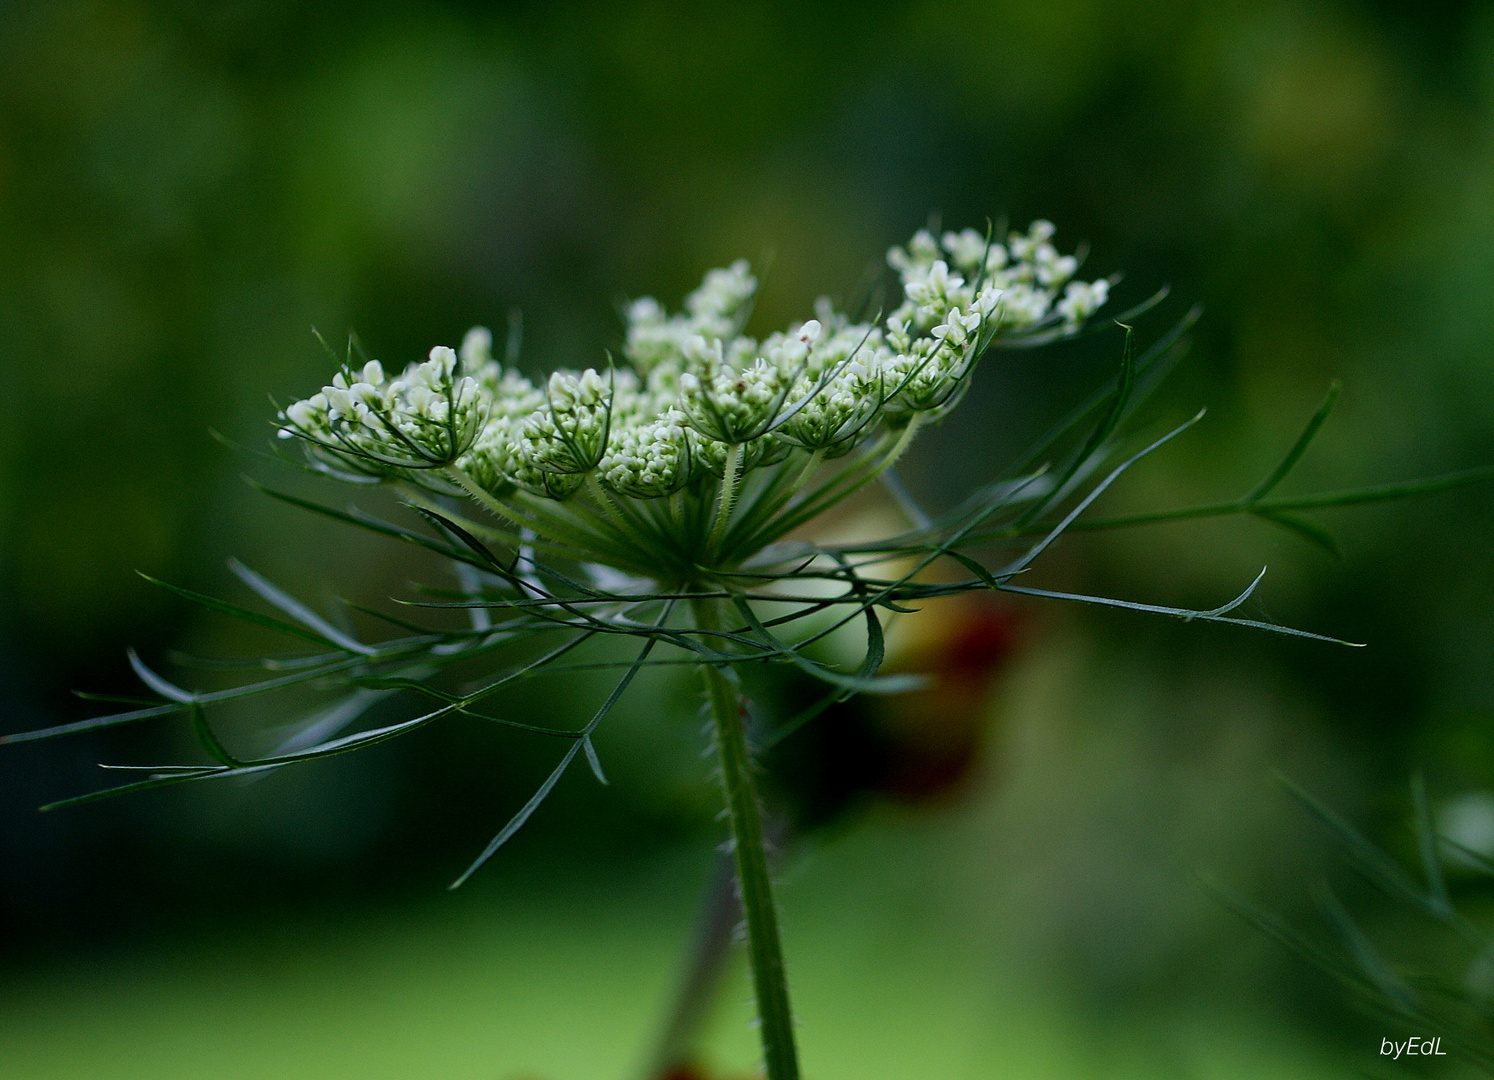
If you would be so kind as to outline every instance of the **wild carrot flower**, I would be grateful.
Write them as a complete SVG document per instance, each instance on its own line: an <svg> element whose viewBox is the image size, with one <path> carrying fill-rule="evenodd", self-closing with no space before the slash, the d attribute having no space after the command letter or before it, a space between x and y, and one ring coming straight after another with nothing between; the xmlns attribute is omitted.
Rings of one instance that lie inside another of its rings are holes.
<svg viewBox="0 0 1494 1080"><path fill-rule="evenodd" d="M342 370L319 393L284 410L280 436L305 441L313 461L337 472L414 484L440 495L464 494L548 551L682 585L740 566L774 541L893 465L921 425L937 421L960 400L982 355L998 340L1019 340L1043 329L1075 330L1107 299L1107 282L1072 282L1078 260L1055 252L1052 225L1041 221L1003 246L972 230L935 237L923 231L887 257L901 278L902 303L880 323L859 323L821 301L819 315L757 341L742 326L758 285L745 261L711 272L673 315L653 298L638 299L627 310L625 368L554 372L542 390L491 357L491 333L475 327L457 352L443 347L391 380L376 361ZM837 472L825 466L863 449Z"/></svg>
<svg viewBox="0 0 1494 1080"><path fill-rule="evenodd" d="M1138 356L1128 327L1116 384L1095 394L1011 467L952 510L932 517L914 502L891 471L917 434L956 408L988 353L1076 336L1109 300L1113 279L1076 280L1081 258L1058 251L1049 221L999 240L973 230L918 233L886 255L902 289L895 308L872 321L819 300L811 317L757 339L746 332L758 283L745 261L709 272L676 313L649 297L628 306L621 363L555 372L539 386L494 354L492 333L481 327L394 375L376 360L345 364L321 390L283 409L275 422L281 444L301 443L310 468L344 481L393 485L427 528L415 528L274 493L287 502L435 552L456 569L461 593L425 605L465 610L470 625L426 627L394 618L408 633L374 643L359 639L237 562L233 572L283 619L168 585L179 596L313 644L310 655L264 661L266 679L203 693L176 686L131 654L131 663L162 704L1 739L5 743L171 715L186 715L210 764L162 767L102 795L268 771L386 741L458 713L554 738L566 746L552 773L461 877L462 882L524 824L579 755L603 778L592 735L640 670L651 663L693 661L703 677L720 762L770 1080L797 1077L793 1033L737 666L788 663L826 686L820 706L755 735L760 746L786 736L835 700L865 690L908 690L906 676L882 675L883 618L934 597L987 588L1335 641L1235 614L1261 579L1220 608L1192 610L1045 590L1015 582L1132 464L1197 422L1198 416L1127 456L1120 453L1125 424L1196 314ZM503 689L601 637L632 641L638 650L587 725L571 731L479 711ZM1323 544L1332 540L1298 511L1438 490L1494 475L1491 469L1377 488L1282 499L1270 495L1306 451L1336 398L1336 387L1275 471L1238 500L1081 524L1090 528L1247 513ZM342 688L343 697L266 756L242 757L217 738L209 712L217 703L303 684ZM908 529L873 543L830 545L790 537L879 477L906 512ZM865 658L849 673L811 658L808 645L853 622L865 627ZM396 693L412 694L428 706L410 719L347 733L372 706ZM456 690L442 676L453 665L488 661L490 676ZM534 655L513 667L491 667L510 645L529 642ZM942 560L956 578L925 573ZM992 549L1017 549L989 568Z"/></svg>

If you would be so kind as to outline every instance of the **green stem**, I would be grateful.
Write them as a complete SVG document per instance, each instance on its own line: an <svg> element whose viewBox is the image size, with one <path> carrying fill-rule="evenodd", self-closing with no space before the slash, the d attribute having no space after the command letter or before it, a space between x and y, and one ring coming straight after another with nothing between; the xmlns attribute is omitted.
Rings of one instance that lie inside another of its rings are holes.
<svg viewBox="0 0 1494 1080"><path fill-rule="evenodd" d="M618 533L618 528L599 515L578 504L574 510L586 512L590 520L578 519L575 512L561 512L557 501L532 496L521 490L512 494L519 507L511 506L489 494L466 472L454 465L447 468L446 475L464 488L471 497L502 520L530 530L539 538L540 546L573 557L595 561L611 561L637 572L648 572L652 563L635 542Z"/></svg>
<svg viewBox="0 0 1494 1080"><path fill-rule="evenodd" d="M463 515L455 513L429 497L413 484L401 483L396 488L408 503L434 513L438 513L479 537L511 546L517 546L521 541L518 533L495 528L490 524L475 522Z"/></svg>
<svg viewBox="0 0 1494 1080"><path fill-rule="evenodd" d="M737 519L729 528L719 554L719 561L727 562L740 547L743 537L749 537L761 526L769 521L800 492L823 458L823 450L815 450L808 457L803 467L795 471L786 463L776 469L770 482L760 489L750 504L741 502Z"/></svg>
<svg viewBox="0 0 1494 1080"><path fill-rule="evenodd" d="M612 526L625 540L646 553L657 550L658 546L657 538L645 537L637 528L625 506L620 505L611 499L594 473L587 475L585 483L586 489L598 506L606 522Z"/></svg>
<svg viewBox="0 0 1494 1080"><path fill-rule="evenodd" d="M702 665L711 711L728 808L740 898L747 929L747 942L757 1004L767 1080L798 1080L799 1072L786 975L771 884L761 811L753 776L754 766L745 733L743 702L729 666ZM698 599L693 602L697 627L703 630L725 630L721 601Z"/></svg>
<svg viewBox="0 0 1494 1080"><path fill-rule="evenodd" d="M708 554L714 555L725 534L726 528L734 505L744 449L742 444L738 443L731 446L725 461L718 503L713 526L707 541L706 550Z"/></svg>
<svg viewBox="0 0 1494 1080"><path fill-rule="evenodd" d="M857 477L846 487L836 490L837 486L847 482L863 464L859 461L812 493L753 539L754 544L766 545L817 516L829 508L841 502L874 480L898 461L920 427L923 414L915 413L884 455L870 470Z"/></svg>
<svg viewBox="0 0 1494 1080"><path fill-rule="evenodd" d="M532 523L489 494L467 473L458 466L453 464L447 468L446 472L449 477L454 480L476 501L501 519L523 528L533 528Z"/></svg>

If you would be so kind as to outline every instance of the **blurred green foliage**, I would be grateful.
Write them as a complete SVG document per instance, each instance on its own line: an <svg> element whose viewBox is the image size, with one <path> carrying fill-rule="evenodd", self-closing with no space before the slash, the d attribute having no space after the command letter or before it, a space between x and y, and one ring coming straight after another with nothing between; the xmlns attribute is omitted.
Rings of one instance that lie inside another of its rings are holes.
<svg viewBox="0 0 1494 1080"><path fill-rule="evenodd" d="M1494 461L1494 16L1486 5L1318 2L1027 2L411 5L14 0L0 8L0 360L9 408L0 432L0 679L7 731L89 714L69 689L135 693L122 650L230 653L264 645L146 586L135 569L203 591L235 595L222 561L231 554L305 595L380 599L422 571L411 556L274 506L238 481L260 465L213 442L208 430L260 447L272 405L316 388L330 368L307 328L337 340L354 328L374 354L397 365L522 309L526 367L594 364L618 339L618 300L651 292L673 303L710 264L771 257L760 322L784 323L825 288L849 296L884 250L934 213L953 226L1045 216L1091 247L1090 270L1126 272L1122 303L1170 282L1173 314L1204 304L1192 354L1155 410L1159 418L1211 406L1210 420L1108 497L1116 513L1235 496L1270 469L1335 377L1347 384L1340 408L1292 482L1304 490L1398 479ZM1489 725L1494 714L1494 492L1476 489L1408 504L1323 514L1346 552L1341 564L1260 522L1203 522L1072 540L1045 572L1050 583L1167 604L1219 604L1269 563L1255 614L1371 643L1358 653L1119 616L1032 609L1028 659L998 711L1013 732L977 805L1008 825L959 836L1044 853L1004 895L1010 920L1034 919L1027 945L1088 1001L1190 993L1236 963L1265 1001L1305 992L1194 901L1183 866L1197 860L1293 903L1324 855L1259 788L1267 763L1282 764L1332 803L1389 830L1404 813L1404 775L1419 766L1445 795L1494 786ZM30 806L93 786L93 760L148 760L183 746L169 730L7 750L0 762L0 902L17 948L83 930L127 933L206 903L282 906L442 883L532 784L530 747L456 727L375 758L326 764L298 779L34 818ZM618 776L611 790L567 784L512 854L515 860L629 859L715 831L689 686L651 686L601 743ZM965 407L911 453L904 477L931 504L953 499L1015 453L1113 365L1117 340L989 362ZM532 708L584 709L586 693L530 696Z"/></svg>

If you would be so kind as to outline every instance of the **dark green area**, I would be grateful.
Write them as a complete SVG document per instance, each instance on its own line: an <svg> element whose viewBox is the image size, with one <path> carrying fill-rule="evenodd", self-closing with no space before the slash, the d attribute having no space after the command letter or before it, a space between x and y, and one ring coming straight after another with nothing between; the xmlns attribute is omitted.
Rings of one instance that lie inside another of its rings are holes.
<svg viewBox="0 0 1494 1080"><path fill-rule="evenodd" d="M1144 346L1195 302L1205 307L1188 359L1142 420L1160 427L1208 405L1209 418L1106 496L1102 517L1238 498L1271 471L1337 378L1344 394L1313 447L1274 497L1427 475L1494 462L1494 17L1484 5L1380 3L469 4L85 3L62 0L0 7L0 563L0 731L22 730L93 714L70 690L139 695L124 648L171 672L168 650L236 656L286 644L207 615L135 575L252 603L223 567L230 554L315 603L340 595L376 605L431 569L417 555L272 502L240 482L244 470L341 506L349 494L281 475L209 436L264 446L272 404L312 392L331 370L309 327L338 342L353 328L373 354L396 366L522 308L527 368L595 365L618 340L617 302L646 293L674 304L711 264L771 260L757 321L767 328L801 315L820 290L848 298L886 250L934 214L951 227L1046 217L1090 250L1087 272L1125 271L1116 310L1170 283L1173 299L1137 327ZM981 842L1037 852L1031 896L964 883L1019 928L1033 914L1028 962L1096 1017L1127 1016L1123 1005L1243 996L1358 1050L1369 1041L1315 976L1292 965L1195 895L1194 864L1283 909L1308 911L1308 885L1332 867L1324 846L1265 779L1278 765L1393 848L1407 839L1406 775L1424 769L1434 800L1494 788L1494 490L1474 488L1413 501L1308 514L1337 538L1342 560L1264 520L1201 521L1066 538L1029 584L1198 608L1222 604L1270 564L1246 614L1370 644L1356 652L1211 627L1029 605L1017 667L993 773L959 815L1004 826L954 828L962 866ZM107 938L128 947L177 926L425 898L456 874L545 775L549 745L464 721L259 785L161 794L36 817L35 805L100 786L95 761L152 762L192 752L184 723L0 751L0 952L45 965ZM718 828L691 682L648 676L597 742L615 782L603 790L578 771L486 874L584 889L597 869L711 844ZM903 478L930 505L947 505L1009 461L1115 367L1120 335L989 360L964 406L910 452ZM585 715L606 688L561 676L504 700L516 715ZM290 712L230 717L230 737L286 720Z"/></svg>

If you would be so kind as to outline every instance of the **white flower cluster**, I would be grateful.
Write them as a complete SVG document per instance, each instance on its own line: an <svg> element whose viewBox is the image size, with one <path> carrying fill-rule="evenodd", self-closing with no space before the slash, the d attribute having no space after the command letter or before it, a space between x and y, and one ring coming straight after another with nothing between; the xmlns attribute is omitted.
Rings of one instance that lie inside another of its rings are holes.
<svg viewBox="0 0 1494 1080"><path fill-rule="evenodd" d="M304 437L338 466L378 476L391 470L430 469L446 465L467 451L481 435L490 410L493 395L475 378L463 373L464 366L452 349L440 345L431 350L428 361L410 366L400 377L388 381L379 361L371 360L360 369L343 369L320 393L290 406L280 414L280 438Z"/></svg>
<svg viewBox="0 0 1494 1080"><path fill-rule="evenodd" d="M1060 254L1051 242L1056 230L1051 222L1041 220L1033 222L1026 233L1011 232L1005 245L991 241L973 229L945 233L938 241L925 229L917 233L905 248L891 248L887 261L903 275L908 301L893 315L911 326L926 327L943 314L936 301L949 294L945 282L953 273L1001 291L1001 329L1009 331L1029 330L1054 318L1072 332L1108 299L1109 281L1102 279L1088 283L1071 280L1079 267L1078 257ZM968 286L961 280L954 290Z"/></svg>
<svg viewBox="0 0 1494 1080"><path fill-rule="evenodd" d="M314 453L369 475L412 475L410 470L456 469L496 498L520 490L556 499L568 498L592 478L620 496L652 499L677 492L697 478L777 463L796 451L829 460L880 431L896 434L912 423L938 419L959 401L977 361L995 338L1044 330L1073 331L1107 299L1107 281L1073 282L1079 260L1052 247L1053 225L1040 221L1001 245L970 229L936 238L925 230L889 252L888 262L901 276L904 302L880 325L857 324L822 300L816 306L817 317L760 341L742 334L757 284L746 262L711 271L673 316L650 297L629 307L624 354L632 369L556 371L542 390L491 358L492 335L481 327L469 332L458 354L445 347L432 350L430 359L389 382L377 362L340 373L322 392L285 410L280 435L306 439Z"/></svg>

